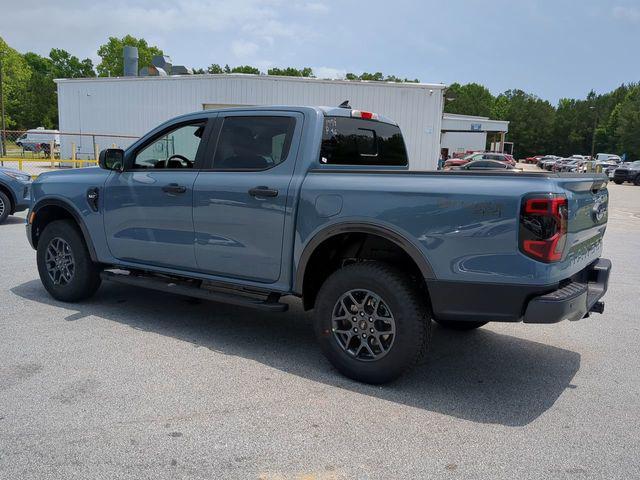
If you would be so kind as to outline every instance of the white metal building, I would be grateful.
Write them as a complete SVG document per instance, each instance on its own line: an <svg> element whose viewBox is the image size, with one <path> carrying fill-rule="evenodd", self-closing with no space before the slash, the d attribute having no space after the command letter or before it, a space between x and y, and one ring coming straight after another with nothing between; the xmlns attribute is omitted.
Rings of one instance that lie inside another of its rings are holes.
<svg viewBox="0 0 640 480"><path fill-rule="evenodd" d="M469 151L483 151L486 149L488 133L498 133L500 136L500 143L504 144L504 137L508 131L509 121L491 120L487 117L474 116L444 113L442 123L442 129L441 148L450 156L456 153L463 153ZM502 146L497 149L503 151Z"/></svg>
<svg viewBox="0 0 640 480"><path fill-rule="evenodd" d="M178 115L203 109L242 105L315 105L336 106L348 99L353 108L376 112L396 120L403 131L412 169L435 169L440 153L444 85L376 82L357 82L257 75L225 74L221 75L199 75L73 79L56 79L58 91L59 127L61 132L127 135L140 136L164 121ZM92 137L61 135L61 155L68 158L71 153L71 141L76 143L80 157L93 156L94 147ZM115 144L123 148L134 140L113 137L95 137L100 149Z"/></svg>

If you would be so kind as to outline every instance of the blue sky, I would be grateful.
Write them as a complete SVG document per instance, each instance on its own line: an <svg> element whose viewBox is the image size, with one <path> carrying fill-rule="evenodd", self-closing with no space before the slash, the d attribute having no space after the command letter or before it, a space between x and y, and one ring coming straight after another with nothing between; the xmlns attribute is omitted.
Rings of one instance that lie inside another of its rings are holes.
<svg viewBox="0 0 640 480"><path fill-rule="evenodd" d="M519 0L359 1L247 0L137 0L101 2L86 2L81 0L29 1L0 0L0 33L10 45L22 52L29 50L44 54L52 47L64 48L79 56L97 59L96 49L110 35L122 36L127 33L143 37L162 48L178 64L204 68L211 63L252 64L265 70L271 66L311 66L320 77L339 77L348 72L375 71L420 79L424 82L477 82L485 85L495 94L510 88L520 88L556 103L561 97L584 97L591 89L605 93L622 83L640 80L640 0ZM41 19L34 23L27 19Z"/></svg>

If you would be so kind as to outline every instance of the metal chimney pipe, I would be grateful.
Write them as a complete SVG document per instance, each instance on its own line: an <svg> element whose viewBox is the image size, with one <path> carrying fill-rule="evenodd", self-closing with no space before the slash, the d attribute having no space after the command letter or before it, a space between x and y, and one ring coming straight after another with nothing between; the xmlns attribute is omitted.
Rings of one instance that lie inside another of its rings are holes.
<svg viewBox="0 0 640 480"><path fill-rule="evenodd" d="M133 46L126 46L125 44L123 53L124 67L124 76L138 76L138 48Z"/></svg>

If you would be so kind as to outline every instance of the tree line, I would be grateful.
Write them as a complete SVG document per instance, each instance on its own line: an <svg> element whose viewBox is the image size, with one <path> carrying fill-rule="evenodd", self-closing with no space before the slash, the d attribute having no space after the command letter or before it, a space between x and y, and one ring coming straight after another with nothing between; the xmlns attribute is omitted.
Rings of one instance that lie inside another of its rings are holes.
<svg viewBox="0 0 640 480"><path fill-rule="evenodd" d="M604 94L589 93L585 99L562 98L556 106L531 94L515 88L494 96L486 87L476 83L462 84L454 83L448 89L453 100L445 103L445 112L484 116L498 120L508 120L510 124L507 140L515 143L515 153L518 158L545 153L561 155L590 154L593 145L596 151L623 154L635 159L640 158L640 83L624 84L612 91ZM149 65L153 56L164 54L161 49L131 35L122 38L110 37L97 51L100 61L95 67L90 58L80 59L64 50L53 48L47 57L30 52L22 54L13 49L0 37L0 58L4 73L3 83L7 129L25 129L37 127L56 128L58 120L55 78L76 78L123 75L123 46L138 46L139 66ZM315 78L312 68L274 67L264 72L251 65L234 66L213 64L208 67L192 69L194 73L205 74L245 73ZM377 72L349 73L344 78L354 81L419 82L419 79L402 78Z"/></svg>
<svg viewBox="0 0 640 480"><path fill-rule="evenodd" d="M557 106L521 90L510 90L495 96L484 86L474 83L463 85L455 83L448 88L453 100L445 103L445 112L472 115L486 116L492 119L510 121L508 140L515 143L516 156L520 158L544 153L565 156L576 154L591 154L592 146L596 153L601 152L624 154L629 158L640 159L640 83L623 84L611 92L597 95L593 90L583 99L560 98Z"/></svg>

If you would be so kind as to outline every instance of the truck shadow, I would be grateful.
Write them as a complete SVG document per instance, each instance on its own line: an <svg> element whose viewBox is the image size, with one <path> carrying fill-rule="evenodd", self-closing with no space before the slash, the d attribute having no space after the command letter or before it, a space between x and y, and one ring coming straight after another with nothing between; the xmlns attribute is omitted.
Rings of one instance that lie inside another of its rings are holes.
<svg viewBox="0 0 640 480"><path fill-rule="evenodd" d="M28 300L75 310L66 320L77 321L94 316L128 325L133 328L172 337L215 352L247 358L298 376L400 404L423 409L475 422L511 426L527 425L548 410L567 388L576 388L570 383L580 366L580 355L575 352L483 329L470 333L451 332L435 326L432 347L422 364L396 382L382 387L359 384L343 377L333 369L320 353L313 336L310 313L303 312L298 300L291 301L291 310L284 314L268 313L190 299L158 292L106 283L91 300L81 304L66 304L53 300L44 290L38 279L12 288L13 293Z"/></svg>

